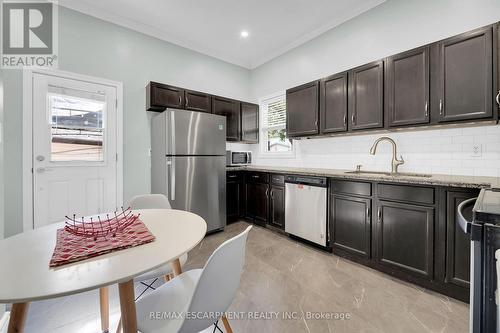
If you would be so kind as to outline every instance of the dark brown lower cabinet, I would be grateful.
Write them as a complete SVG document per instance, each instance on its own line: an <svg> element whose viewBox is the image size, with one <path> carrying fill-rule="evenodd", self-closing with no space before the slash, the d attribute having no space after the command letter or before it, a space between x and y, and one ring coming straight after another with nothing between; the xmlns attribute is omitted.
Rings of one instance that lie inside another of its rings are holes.
<svg viewBox="0 0 500 333"><path fill-rule="evenodd" d="M240 218L244 216L245 208L245 185L242 173L236 172L228 172L226 177L227 181L226 186L226 208L227 222L229 223L237 221Z"/></svg>
<svg viewBox="0 0 500 333"><path fill-rule="evenodd" d="M330 217L333 222L333 230L332 234L333 238L333 248L349 252L354 255L370 259L371 217L371 199L332 194L330 197Z"/></svg>
<svg viewBox="0 0 500 333"><path fill-rule="evenodd" d="M247 180L246 185L246 217L255 223L260 225L264 225L268 222L269 212L269 185L266 183L260 183Z"/></svg>
<svg viewBox="0 0 500 333"><path fill-rule="evenodd" d="M460 299L468 299L470 283L470 234L465 234L457 224L457 209L459 204L465 200L479 196L479 190L474 189L454 190L447 190L445 193L445 201L446 207L442 210L445 215L445 231L441 241L444 241L445 247L444 278L444 283L456 293ZM472 206L464 214L467 219L472 219Z"/></svg>
<svg viewBox="0 0 500 333"><path fill-rule="evenodd" d="M434 208L404 203L389 202L380 200L377 205L376 242L376 259L378 263L391 269L401 271L419 277L429 279L433 279L434 255L434 233L435 215Z"/></svg>
<svg viewBox="0 0 500 333"><path fill-rule="evenodd" d="M285 190L283 186L279 186L271 185L270 190L270 209L269 224L273 226L281 229L285 229Z"/></svg>

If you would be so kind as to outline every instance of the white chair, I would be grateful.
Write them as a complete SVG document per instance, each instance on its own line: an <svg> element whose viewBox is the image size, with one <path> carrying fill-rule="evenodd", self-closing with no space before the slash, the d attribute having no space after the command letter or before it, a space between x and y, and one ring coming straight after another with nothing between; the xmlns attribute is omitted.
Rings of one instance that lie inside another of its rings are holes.
<svg viewBox="0 0 500 333"><path fill-rule="evenodd" d="M232 303L238 289L245 259L245 249L246 241L251 225L244 232L220 245L208 260L203 269L195 269L183 273L137 301L137 310L138 330L143 333L175 333L179 332L186 333L200 332L217 324L220 318L223 322L226 332L233 332L224 314ZM162 314L174 314L170 319ZM218 314L218 316L210 318L212 314ZM202 314L195 317L190 314ZM176 314L183 314L177 317Z"/></svg>
<svg viewBox="0 0 500 333"><path fill-rule="evenodd" d="M149 289L156 289L152 286L159 278L163 277L166 281L170 280L172 274L177 275L182 273L181 268L186 262L188 258L188 254L183 254L178 261L171 262L170 265L165 265L136 277L134 280L141 283L145 288L136 298L136 300L144 294ZM170 203L165 195L161 194L147 194L133 197L130 201L129 205L131 209L171 209ZM109 302L108 287L104 287L100 289L100 298L101 328L103 332L109 332ZM154 280L146 284L147 280Z"/></svg>

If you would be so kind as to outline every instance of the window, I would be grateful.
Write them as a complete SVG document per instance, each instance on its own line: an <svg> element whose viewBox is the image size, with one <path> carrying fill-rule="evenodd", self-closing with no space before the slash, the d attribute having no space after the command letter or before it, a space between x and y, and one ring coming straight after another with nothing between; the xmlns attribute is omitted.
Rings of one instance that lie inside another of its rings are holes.
<svg viewBox="0 0 500 333"><path fill-rule="evenodd" d="M281 93L274 96L266 98L261 101L262 118L261 123L261 152L268 155L275 155L288 156L292 154L293 150L292 141L286 138L286 97L284 93Z"/></svg>
<svg viewBox="0 0 500 333"><path fill-rule="evenodd" d="M103 95L95 94L91 96L82 97L77 95L83 95L82 91L68 91L72 89L65 89L49 86L48 103L50 115L49 121L51 128L51 162L57 162L80 161L104 161L103 146L103 134L104 128L103 115L105 107L105 99Z"/></svg>

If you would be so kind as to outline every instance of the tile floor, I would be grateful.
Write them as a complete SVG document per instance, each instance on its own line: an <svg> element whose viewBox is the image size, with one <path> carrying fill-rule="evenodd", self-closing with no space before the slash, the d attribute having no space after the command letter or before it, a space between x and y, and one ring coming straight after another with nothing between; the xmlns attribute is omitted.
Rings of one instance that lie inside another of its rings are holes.
<svg viewBox="0 0 500 333"><path fill-rule="evenodd" d="M248 319L231 320L234 332L403 332L468 332L468 305L463 303L392 278L384 274L324 252L319 251L260 227L254 227L249 236L247 247L246 264L239 291L230 310L237 314L249 311L259 318L270 312L278 312L279 319L260 320ZM98 295L97 290L74 296L34 303L30 307L26 333L95 333L100 331ZM227 226L226 231L206 237L190 254L186 269L201 267L215 248L226 239L236 234L248 225L244 221ZM116 286L110 289L111 302L111 333L115 331L119 315L119 306ZM349 319L313 319L301 318L300 314L309 312L315 315L326 314L349 315ZM293 318L282 319L284 313ZM136 286L136 291L140 290L141 286Z"/></svg>

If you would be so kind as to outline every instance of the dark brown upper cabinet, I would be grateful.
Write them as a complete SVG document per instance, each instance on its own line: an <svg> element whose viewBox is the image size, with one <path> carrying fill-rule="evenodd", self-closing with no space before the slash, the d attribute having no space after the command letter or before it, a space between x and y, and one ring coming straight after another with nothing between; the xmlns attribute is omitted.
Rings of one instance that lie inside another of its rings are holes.
<svg viewBox="0 0 500 333"><path fill-rule="evenodd" d="M430 87L430 48L428 46L397 54L386 59L385 102L386 113L389 127L394 127L408 125L428 124L430 120L430 103L429 99Z"/></svg>
<svg viewBox="0 0 500 333"><path fill-rule="evenodd" d="M167 108L177 108L181 109L184 108L184 89L155 82L150 82L146 88L146 107L148 111L155 111L159 112L163 111Z"/></svg>
<svg viewBox="0 0 500 333"><path fill-rule="evenodd" d="M330 76L321 80L320 87L320 132L324 134L347 131L348 103L348 72L342 73Z"/></svg>
<svg viewBox="0 0 500 333"><path fill-rule="evenodd" d="M488 26L444 40L437 43L438 55L436 73L437 82L435 86L436 102L439 114L438 122L446 122L464 120L471 120L492 117L494 100L493 91L493 28Z"/></svg>
<svg viewBox="0 0 500 333"><path fill-rule="evenodd" d="M319 81L315 81L293 88L286 90L286 109L287 137L298 137L319 134Z"/></svg>
<svg viewBox="0 0 500 333"><path fill-rule="evenodd" d="M494 117L497 118L500 112L500 54L499 50L500 44L500 23L497 23L494 32L494 36L496 36L496 42L494 42L494 55L496 55L496 59L494 61L494 68L496 68L495 78L494 85L494 91L496 95L495 98L496 105L494 109Z"/></svg>
<svg viewBox="0 0 500 333"><path fill-rule="evenodd" d="M241 141L248 143L258 143L259 139L259 105L243 102L241 104Z"/></svg>
<svg viewBox="0 0 500 333"><path fill-rule="evenodd" d="M188 110L194 111L211 113L212 110L211 95L201 92L186 90L185 93L185 109Z"/></svg>
<svg viewBox="0 0 500 333"><path fill-rule="evenodd" d="M381 128L384 126L384 118L383 114L384 108L384 89L383 85L384 81L384 72L383 61L377 61L352 69L349 73L349 104L350 126L351 130L359 130Z"/></svg>
<svg viewBox="0 0 500 333"><path fill-rule="evenodd" d="M212 110L213 114L221 115L226 117L226 141L239 141L240 139L241 118L240 115L240 102L235 100L217 96L212 96Z"/></svg>

